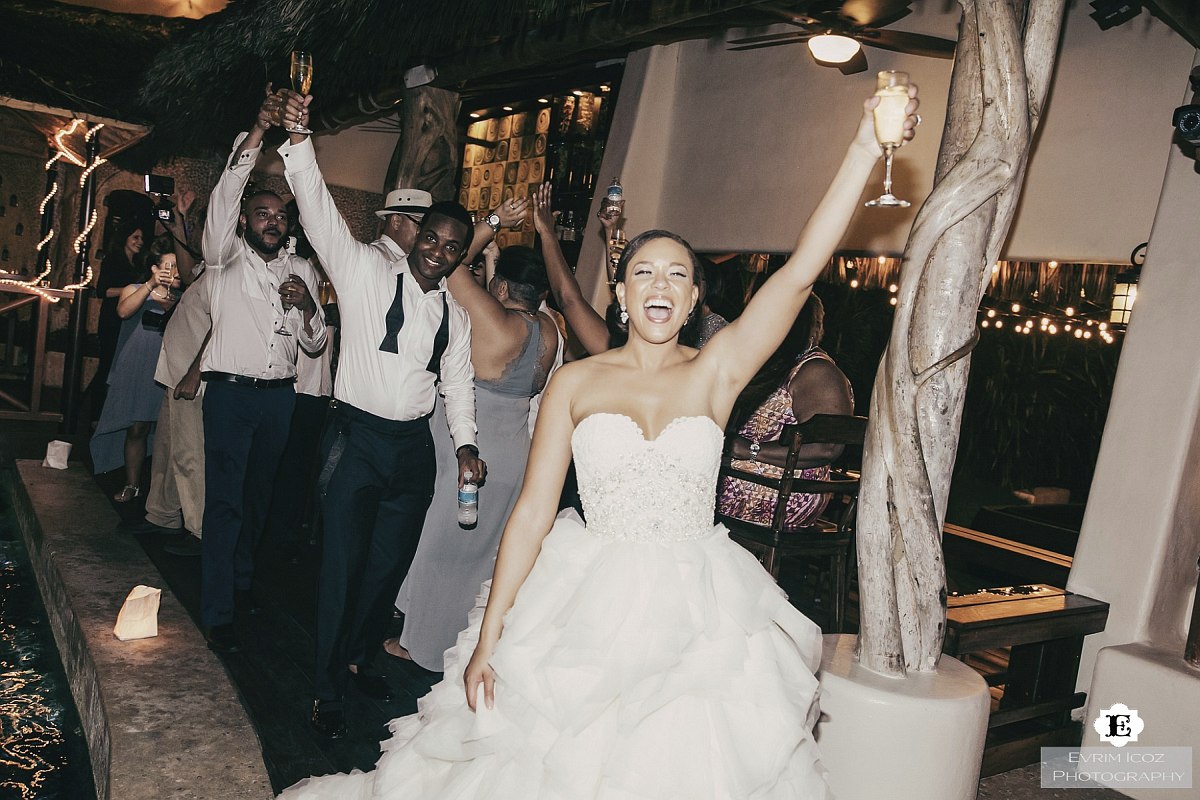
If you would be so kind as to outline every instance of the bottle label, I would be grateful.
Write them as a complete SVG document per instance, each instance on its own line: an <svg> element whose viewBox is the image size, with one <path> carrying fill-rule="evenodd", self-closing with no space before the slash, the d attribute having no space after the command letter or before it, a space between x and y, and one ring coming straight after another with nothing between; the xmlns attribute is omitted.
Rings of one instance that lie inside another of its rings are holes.
<svg viewBox="0 0 1200 800"><path fill-rule="evenodd" d="M458 490L458 500L459 504L476 505L478 498L478 490L476 485L470 484L466 484Z"/></svg>

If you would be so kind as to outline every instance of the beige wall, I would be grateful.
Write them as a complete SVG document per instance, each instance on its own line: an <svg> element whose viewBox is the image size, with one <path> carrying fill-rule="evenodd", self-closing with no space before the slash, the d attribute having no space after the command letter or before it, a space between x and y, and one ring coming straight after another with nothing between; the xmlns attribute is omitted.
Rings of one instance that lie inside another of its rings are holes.
<svg viewBox="0 0 1200 800"><path fill-rule="evenodd" d="M627 103L628 78L623 88L602 174L620 173L627 182L627 214L631 232L662 226L680 232L702 250L788 250L838 164L877 69L903 69L922 87L923 134L896 157L896 193L919 204L930 189L952 62L867 49L871 70L851 77L814 64L802 44L731 53L721 39L659 47L649 65L629 59L650 73L639 80L655 93ZM1147 239L1165 168L1172 108L1179 102L1178 81L1187 75L1194 49L1150 14L1104 33L1087 15L1091 7L1078 3L1069 13L1050 100L1029 169L1024 201L1005 252L1007 257L1124 262L1135 245ZM917 205L908 211L876 210L861 212L845 241L846 248L901 252ZM954 37L958 16L922 6L901 27ZM670 130L624 142L617 132L632 129L624 113L655 114ZM660 199L653 190L639 191L644 173L618 169L626 162L652 165L666 172ZM883 167L868 192L878 193Z"/></svg>
<svg viewBox="0 0 1200 800"><path fill-rule="evenodd" d="M1200 186L1195 161L1172 146L1166 146L1169 163L1135 307L1123 349L1088 506L1068 588L1112 604L1105 632L1087 638L1078 685L1086 690L1097 650L1106 645L1145 641L1181 656L1200 552L1200 486L1195 475L1200 467L1200 318L1195 311L1200 303L1200 226L1196 225ZM1173 80L1176 102L1182 102L1188 94L1186 75Z"/></svg>
<svg viewBox="0 0 1200 800"><path fill-rule="evenodd" d="M383 120L352 127L340 132L315 136L313 140L319 164L328 184L382 195L387 168L393 151L399 139L399 131ZM271 149L260 158L258 171L282 177L283 173L282 159Z"/></svg>

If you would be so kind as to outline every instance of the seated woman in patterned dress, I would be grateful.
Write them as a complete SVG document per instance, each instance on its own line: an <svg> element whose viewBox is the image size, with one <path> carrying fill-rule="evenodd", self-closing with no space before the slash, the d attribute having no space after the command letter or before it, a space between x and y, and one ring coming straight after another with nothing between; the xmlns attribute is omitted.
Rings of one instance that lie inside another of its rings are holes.
<svg viewBox="0 0 1200 800"><path fill-rule="evenodd" d="M771 477L781 477L789 446L778 441L784 426L804 421L816 414L853 414L853 396L850 384L829 355L819 347L823 334L824 308L815 293L808 300L786 338L739 397L728 429L737 431L730 445L735 468ZM770 525L776 508L776 493L772 488L734 478L725 478L719 489L718 507L721 514L761 525ZM797 465L804 480L827 480L830 463L841 455L843 447L822 442L802 445ZM826 507L830 495L797 493L790 496L784 524L788 530L810 524Z"/></svg>

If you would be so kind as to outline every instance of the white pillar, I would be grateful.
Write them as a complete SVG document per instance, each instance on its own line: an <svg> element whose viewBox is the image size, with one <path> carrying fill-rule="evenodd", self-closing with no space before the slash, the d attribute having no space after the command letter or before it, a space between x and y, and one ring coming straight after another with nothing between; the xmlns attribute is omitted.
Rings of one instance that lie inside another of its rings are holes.
<svg viewBox="0 0 1200 800"><path fill-rule="evenodd" d="M913 673L902 679L886 677L860 666L855 656L855 635L826 635L820 678L821 719L815 734L834 796L842 800L972 800L976 797L991 698L985 682L976 671L949 656L942 657L935 673Z"/></svg>

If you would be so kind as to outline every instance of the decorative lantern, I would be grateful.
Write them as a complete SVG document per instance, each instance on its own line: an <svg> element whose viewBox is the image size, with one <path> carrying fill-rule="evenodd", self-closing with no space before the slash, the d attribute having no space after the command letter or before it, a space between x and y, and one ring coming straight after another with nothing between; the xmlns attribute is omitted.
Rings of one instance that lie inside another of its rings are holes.
<svg viewBox="0 0 1200 800"><path fill-rule="evenodd" d="M1113 292L1112 306L1110 314L1110 323L1127 324L1137 295L1138 271L1129 270L1119 274L1115 280Z"/></svg>
<svg viewBox="0 0 1200 800"><path fill-rule="evenodd" d="M1132 268L1117 275L1114 282L1112 305L1109 322L1117 324L1128 324L1133 306L1137 296L1137 286L1140 275L1140 268L1144 262L1148 243L1142 243L1135 248L1131 254L1130 261Z"/></svg>

